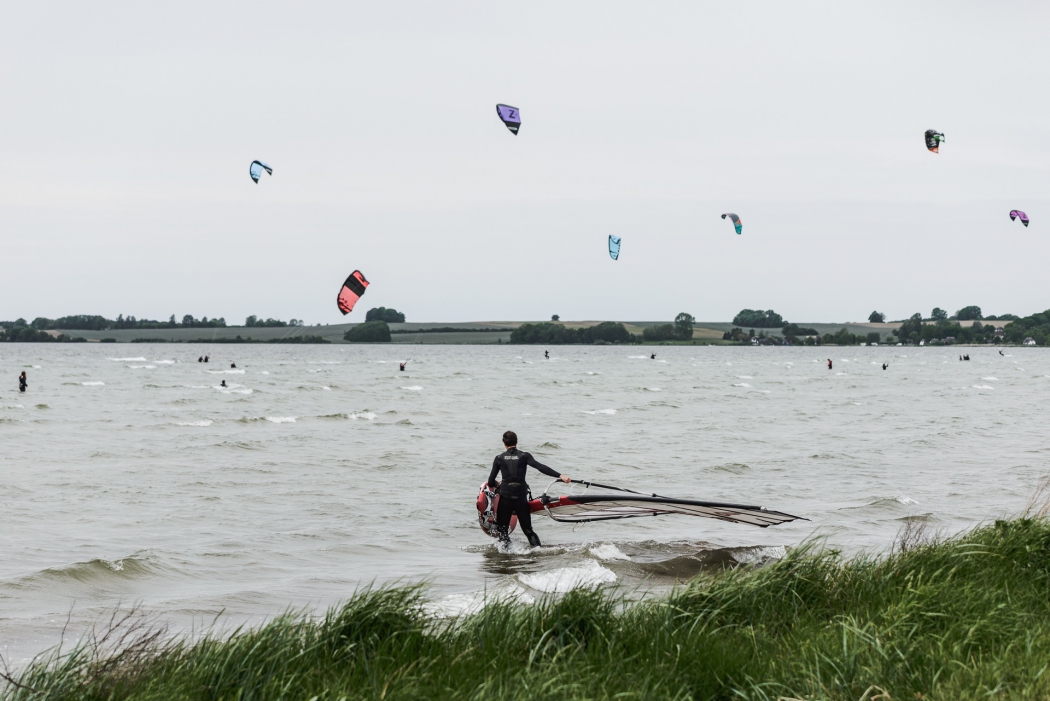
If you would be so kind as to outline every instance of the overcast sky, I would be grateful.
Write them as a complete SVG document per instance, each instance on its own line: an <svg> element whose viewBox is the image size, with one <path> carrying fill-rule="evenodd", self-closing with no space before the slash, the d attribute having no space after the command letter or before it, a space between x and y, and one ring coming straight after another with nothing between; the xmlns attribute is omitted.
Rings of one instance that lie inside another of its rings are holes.
<svg viewBox="0 0 1050 701"><path fill-rule="evenodd" d="M395 306L413 321L568 319L659 320L685 310L704 320L728 320L743 307L774 309L793 322L862 320L875 308L895 318L978 303L986 313L1029 313L1050 307L1047 270L1050 251L1050 4L1043 2L492 2L71 2L38 1L0 4L0 319L85 313L159 318L190 313L240 323L249 314L330 323L343 321L334 300L343 278L360 268L372 283L351 322L372 306ZM494 112L499 101L520 107L524 125L515 137ZM940 155L927 153L922 138L927 127L946 133ZM253 185L247 167L256 157L272 165L274 174ZM608 259L607 235L623 237L620 261ZM718 215L729 210L742 216L743 236ZM1012 208L1028 211L1031 227L1008 220Z"/></svg>

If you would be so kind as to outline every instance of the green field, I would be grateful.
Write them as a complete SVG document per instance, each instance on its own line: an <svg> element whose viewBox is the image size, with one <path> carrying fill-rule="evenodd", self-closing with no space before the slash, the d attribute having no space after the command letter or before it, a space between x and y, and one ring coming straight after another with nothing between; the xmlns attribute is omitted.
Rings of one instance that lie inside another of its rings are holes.
<svg viewBox="0 0 1050 701"><path fill-rule="evenodd" d="M424 589L415 587L363 591L321 617L291 612L257 628L188 639L166 637L131 617L95 641L42 659L18 674L1 697L8 700L183 699L295 699L310 700L507 699L563 701L567 699L864 699L1047 699L1050 689L1050 522L1041 517L996 522L950 539L926 542L916 530L904 534L891 554L847 557L814 543L794 550L783 560L761 568L708 572L664 597L638 597L636 592L581 590L531 603L492 603L478 613L453 620L429 616Z"/></svg>

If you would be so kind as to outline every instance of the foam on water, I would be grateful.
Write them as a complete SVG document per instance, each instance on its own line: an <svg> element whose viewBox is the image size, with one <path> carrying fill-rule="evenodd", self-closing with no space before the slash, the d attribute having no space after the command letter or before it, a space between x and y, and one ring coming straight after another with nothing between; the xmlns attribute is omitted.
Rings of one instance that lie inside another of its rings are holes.
<svg viewBox="0 0 1050 701"><path fill-rule="evenodd" d="M577 588L595 586L615 582L618 578L613 571L604 567L595 560L586 560L578 565L565 567L546 572L518 575L519 582L534 590L551 593L564 593Z"/></svg>
<svg viewBox="0 0 1050 701"><path fill-rule="evenodd" d="M449 618L470 615L480 612L484 607L492 603L517 603L529 605L535 603L535 598L526 592L522 587L514 585L498 589L474 592L451 594L438 601L429 602L423 606L423 611L429 616L435 618Z"/></svg>
<svg viewBox="0 0 1050 701"><path fill-rule="evenodd" d="M623 560L629 561L630 557L625 554L613 543L604 543L599 545L593 546L589 549L590 553L600 560L608 561Z"/></svg>
<svg viewBox="0 0 1050 701"><path fill-rule="evenodd" d="M582 411L582 413L593 415L612 415L617 413L617 409L605 409L601 410L587 411Z"/></svg>
<svg viewBox="0 0 1050 701"><path fill-rule="evenodd" d="M973 385L972 387L977 389L990 390L994 390L994 387L993 387L989 385Z"/></svg>
<svg viewBox="0 0 1050 701"><path fill-rule="evenodd" d="M245 374L245 369L227 369L225 370L205 370L204 372L211 374Z"/></svg>
<svg viewBox="0 0 1050 701"><path fill-rule="evenodd" d="M196 427L205 427L213 425L214 421L205 419L204 420L188 422L179 422L175 424L179 426Z"/></svg>
<svg viewBox="0 0 1050 701"><path fill-rule="evenodd" d="M265 417L267 421L278 424L285 423L295 423L297 417L269 417Z"/></svg>
<svg viewBox="0 0 1050 701"><path fill-rule="evenodd" d="M408 386L400 387L400 389L408 391L420 391L424 388L423 387L413 385L415 386Z"/></svg>
<svg viewBox="0 0 1050 701"><path fill-rule="evenodd" d="M127 357L125 358L107 358L107 360L118 362L147 362L147 358L143 357Z"/></svg>
<svg viewBox="0 0 1050 701"><path fill-rule="evenodd" d="M79 384L86 386L103 386L106 384L101 381L86 381Z"/></svg>

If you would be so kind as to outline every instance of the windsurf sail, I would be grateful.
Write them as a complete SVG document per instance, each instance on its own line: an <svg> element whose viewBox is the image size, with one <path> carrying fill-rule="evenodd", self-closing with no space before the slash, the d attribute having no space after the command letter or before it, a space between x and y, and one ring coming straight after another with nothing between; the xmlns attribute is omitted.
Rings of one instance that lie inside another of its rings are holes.
<svg viewBox="0 0 1050 701"><path fill-rule="evenodd" d="M621 237L609 235L608 240L608 248L610 257L614 260L618 260L621 246Z"/></svg>
<svg viewBox="0 0 1050 701"><path fill-rule="evenodd" d="M572 479L572 483L618 492L614 494L590 494L586 493L552 496L546 493L529 502L531 513L543 512L556 521L577 523L628 518L677 514L705 517L733 523L743 523L763 527L805 519L759 506L694 500L668 497Z"/></svg>
<svg viewBox="0 0 1050 701"><path fill-rule="evenodd" d="M355 270L344 282L337 297L337 304L340 311L343 315L350 313L359 299L364 294L369 283L360 271Z"/></svg>

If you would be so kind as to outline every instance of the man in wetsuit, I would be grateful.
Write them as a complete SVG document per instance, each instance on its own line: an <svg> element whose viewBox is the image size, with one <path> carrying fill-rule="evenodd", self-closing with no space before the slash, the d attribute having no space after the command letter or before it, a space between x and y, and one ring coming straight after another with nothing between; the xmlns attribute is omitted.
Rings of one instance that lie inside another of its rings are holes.
<svg viewBox="0 0 1050 701"><path fill-rule="evenodd" d="M27 381L26 372L23 370L19 377L19 392L24 393L27 388Z"/></svg>
<svg viewBox="0 0 1050 701"><path fill-rule="evenodd" d="M539 536L533 531L528 501L528 485L526 481L526 469L531 466L543 473L569 483L571 478L539 463L530 453L517 450L517 435L512 431L505 431L502 439L506 451L495 457L488 481L488 487L493 490L497 489L496 475L502 472L502 481L499 487L499 503L497 507L496 521L500 542L509 544L509 534L508 529L512 515L516 513L520 526L532 547L541 546Z"/></svg>

